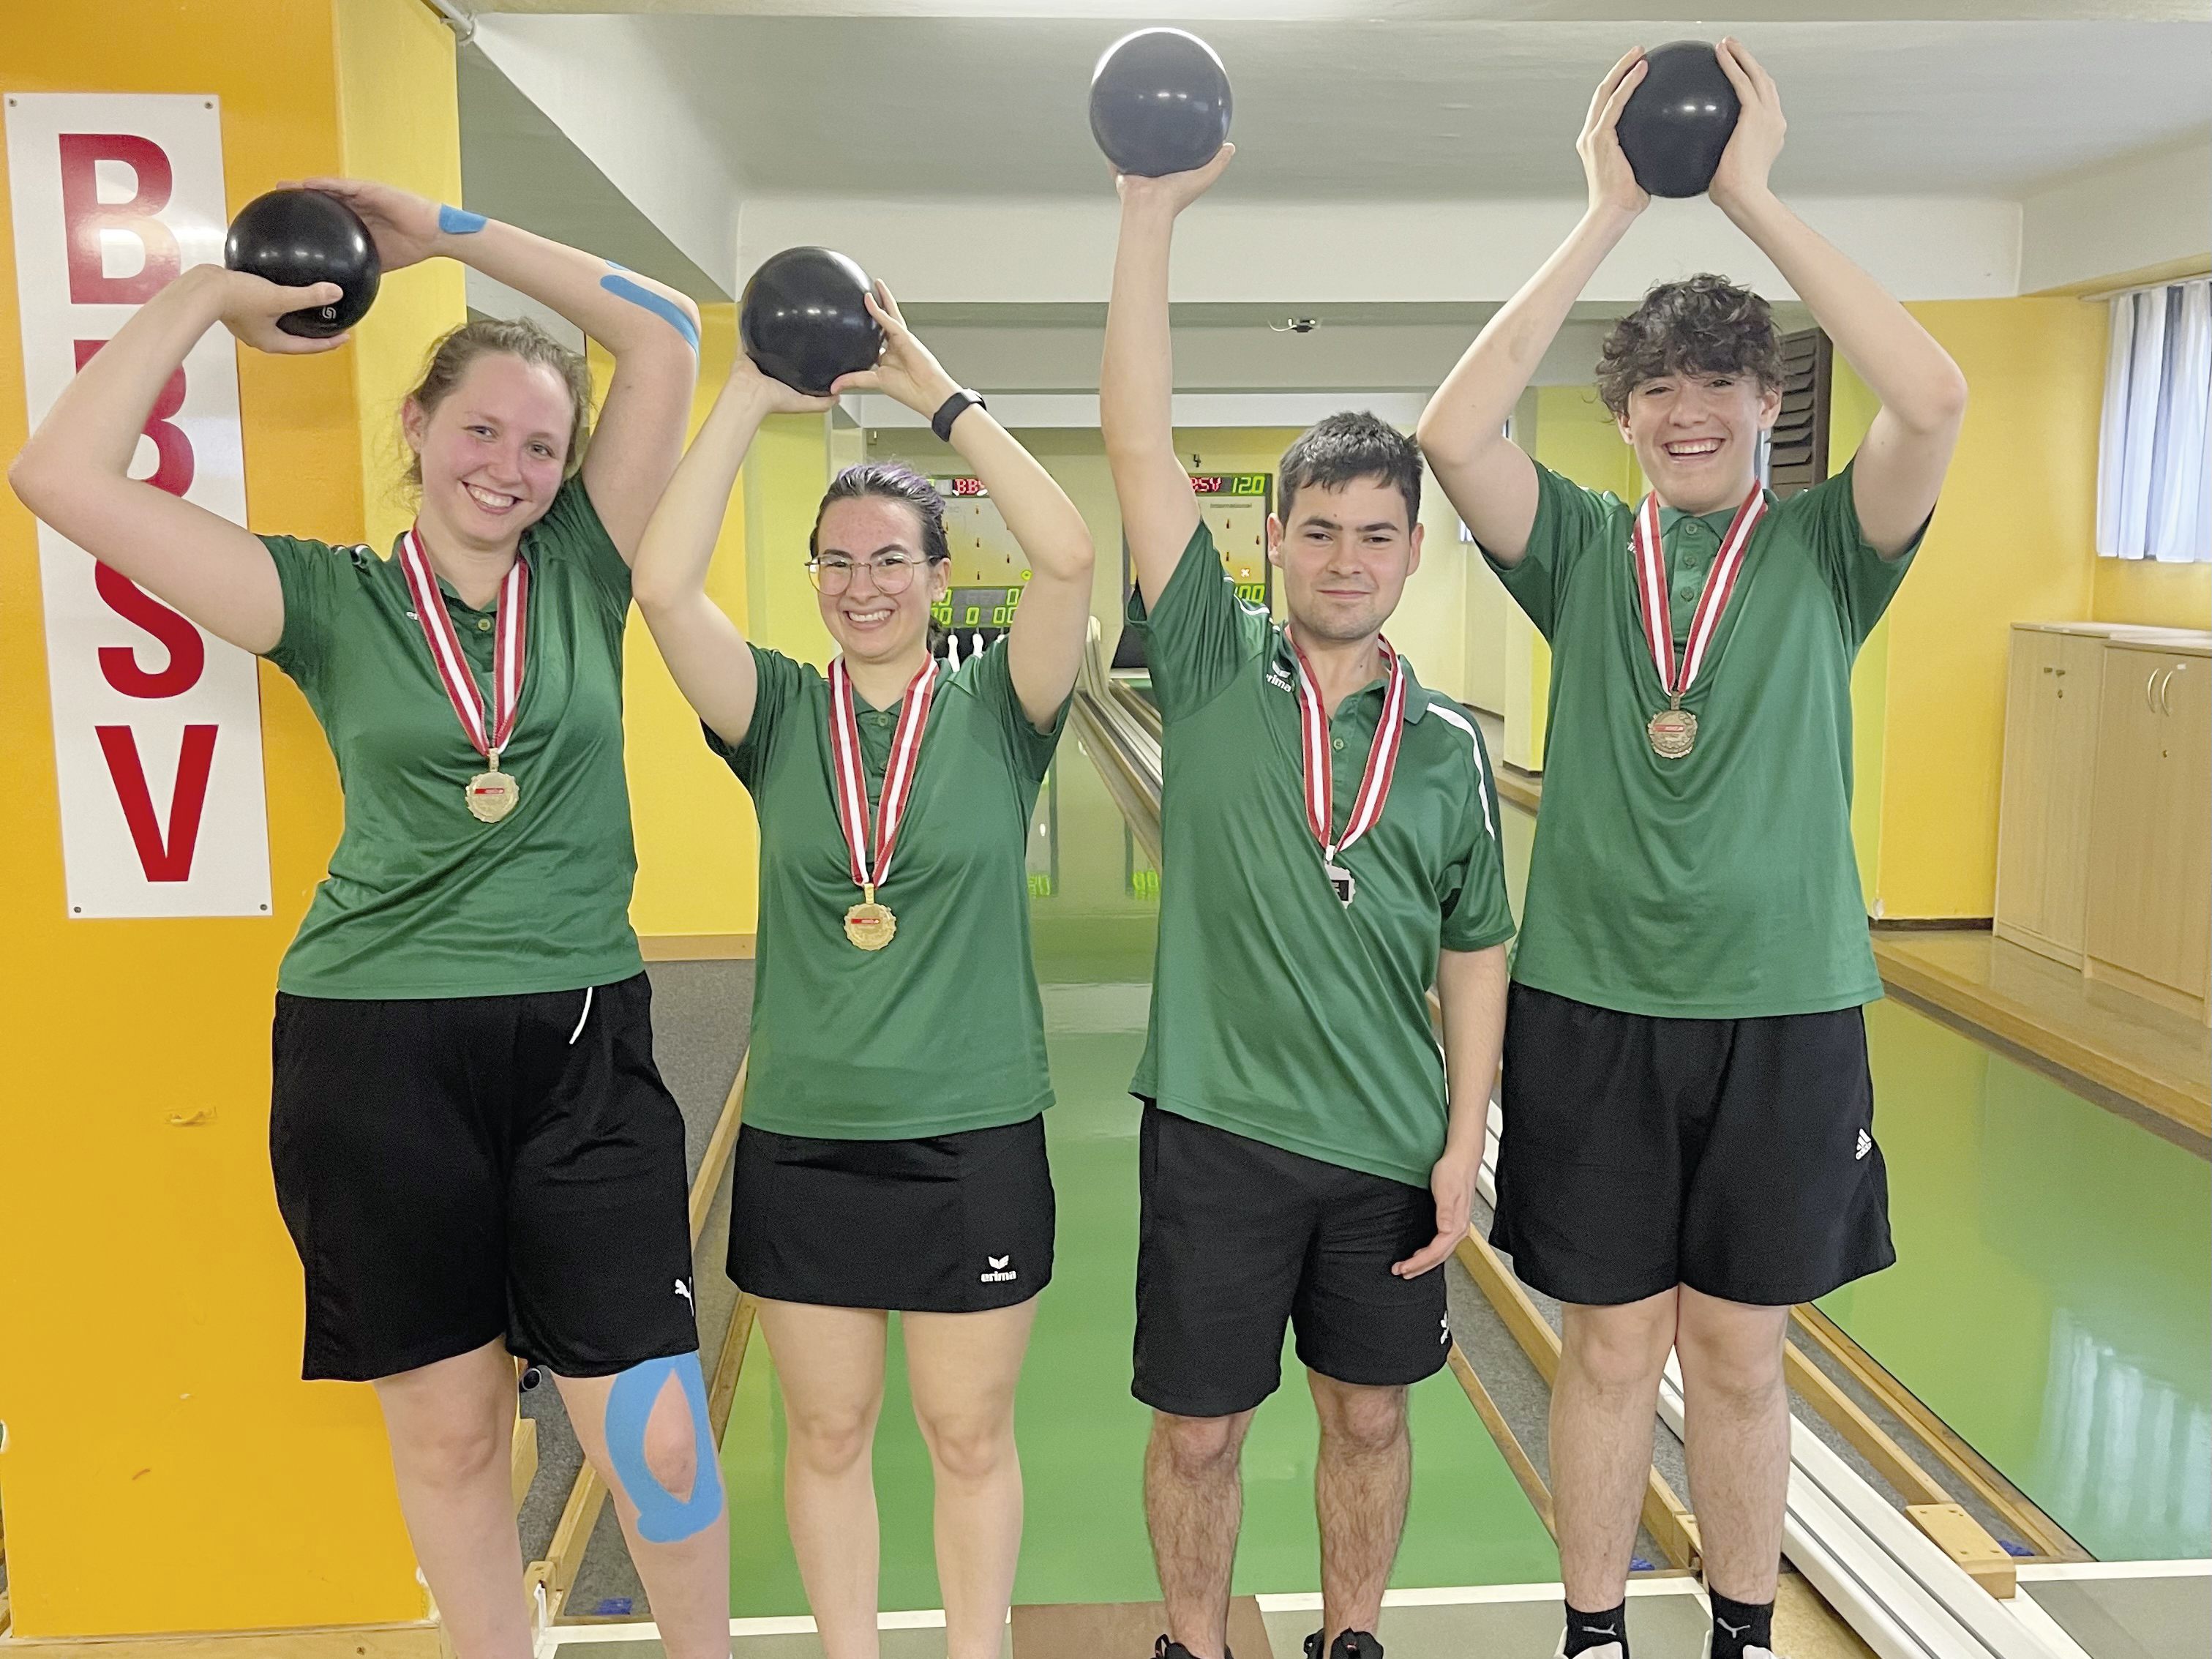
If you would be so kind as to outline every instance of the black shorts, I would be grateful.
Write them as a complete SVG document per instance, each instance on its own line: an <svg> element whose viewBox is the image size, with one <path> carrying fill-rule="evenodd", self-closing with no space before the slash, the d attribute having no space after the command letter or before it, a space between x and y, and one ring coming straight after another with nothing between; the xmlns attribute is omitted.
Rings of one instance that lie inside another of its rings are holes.
<svg viewBox="0 0 2212 1659"><path fill-rule="evenodd" d="M469 1352L495 1340L562 1376L603 1376L696 1348L683 1120L652 1059L649 980L644 975L586 991L450 999L356 1000L277 995L273 1030L272 1160L278 1203L306 1273L304 1376L374 1381Z"/></svg>
<svg viewBox="0 0 2212 1659"><path fill-rule="evenodd" d="M1146 1101L1140 1129L1141 1229L1137 1275L1133 1395L1155 1409L1194 1419L1231 1415L1255 1407L1278 1388L1285 1321L1295 1328L1297 1358L1311 1370L1343 1383L1382 1387L1410 1385L1443 1366L1450 1343L1442 1267L1408 1281L1391 1274L1391 1265L1414 1254L1436 1237L1436 1206L1428 1190L1293 1153L1164 1111Z"/></svg>
<svg viewBox="0 0 2212 1659"><path fill-rule="evenodd" d="M1056 1208L1042 1114L1012 1125L911 1139L877 1140L804 1138L743 1126L737 1143L727 1272L742 1290L757 1297L795 1304L931 1313L980 1312L1026 1303L1050 1282Z"/></svg>
<svg viewBox="0 0 2212 1659"><path fill-rule="evenodd" d="M1524 1283L1566 1303L1609 1306L1643 1299L1681 1285L1739 1304L1774 1306L1802 1303L1893 1263L1884 1159L1872 1135L1873 1096L1862 1009L1731 1020L1656 1018L1597 1008L1514 982L1508 1000L1493 1244L1510 1255Z"/></svg>

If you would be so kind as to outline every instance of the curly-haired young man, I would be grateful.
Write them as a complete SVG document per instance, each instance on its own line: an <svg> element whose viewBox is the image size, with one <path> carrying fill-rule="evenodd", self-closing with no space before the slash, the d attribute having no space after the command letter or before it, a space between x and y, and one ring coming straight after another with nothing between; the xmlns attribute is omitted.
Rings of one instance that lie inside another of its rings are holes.
<svg viewBox="0 0 2212 1659"><path fill-rule="evenodd" d="M1639 507L1582 489L1538 465L1501 436L1506 418L1579 293L1649 201L1621 153L1614 126L1644 67L1632 52L1600 84L1578 144L1589 185L1588 212L1564 245L1483 331L1427 409L1419 432L1425 454L1489 562L1553 648L1545 793L1510 994L1495 1239L1525 1280L1566 1304L1549 1446L1568 1615L1562 1655L1627 1659L1624 1591L1649 1454L1656 1385L1671 1347L1683 1362L1689 1474L1713 1605L1712 1659L1768 1655L1788 1468L1784 1337L1790 1307L1891 1262L1884 1169L1875 1143L1862 1006L1880 994L1850 836L1851 661L1899 584L1930 517L1963 416L1966 389L1956 365L1893 298L1782 204L1767 183L1784 127L1773 82L1736 42L1717 49L1743 108L1709 193L1806 302L1882 405L1849 468L1781 504L1759 487L1756 458L1782 403L1780 352L1765 301L1716 276L1661 284L1612 332L1598 386L1651 485Z"/></svg>

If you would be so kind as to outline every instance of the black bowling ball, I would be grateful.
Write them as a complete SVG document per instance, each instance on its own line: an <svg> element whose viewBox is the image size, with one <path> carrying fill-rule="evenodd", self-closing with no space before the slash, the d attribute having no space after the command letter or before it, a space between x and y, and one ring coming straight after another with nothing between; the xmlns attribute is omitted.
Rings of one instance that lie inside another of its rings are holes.
<svg viewBox="0 0 2212 1659"><path fill-rule="evenodd" d="M841 253L816 246L780 251L762 264L744 287L739 306L740 343L746 354L764 374L807 395L827 395L838 376L873 368L884 346L882 329L866 306L871 280L856 263Z"/></svg>
<svg viewBox="0 0 2212 1659"><path fill-rule="evenodd" d="M1705 192L1736 125L1740 98L1717 60L1712 43L1683 40L1662 46L1646 53L1647 74L1621 108L1617 131L1621 148L1641 187L1655 197L1688 198Z"/></svg>
<svg viewBox="0 0 2212 1659"><path fill-rule="evenodd" d="M368 313L379 290L381 266L373 237L362 219L342 199L309 189L284 189L268 192L246 204L230 224L225 243L225 265L289 288L334 282L344 291L335 304L289 312L278 318L278 329L298 337L323 339L349 330Z"/></svg>
<svg viewBox="0 0 2212 1659"><path fill-rule="evenodd" d="M1220 59L1205 42L1178 28L1154 27L1131 33L1109 47L1095 68L1091 90L1090 120L1094 139L1114 167L1121 173L1155 177L1203 167L1220 150L1231 131L1233 101L1229 79Z"/></svg>

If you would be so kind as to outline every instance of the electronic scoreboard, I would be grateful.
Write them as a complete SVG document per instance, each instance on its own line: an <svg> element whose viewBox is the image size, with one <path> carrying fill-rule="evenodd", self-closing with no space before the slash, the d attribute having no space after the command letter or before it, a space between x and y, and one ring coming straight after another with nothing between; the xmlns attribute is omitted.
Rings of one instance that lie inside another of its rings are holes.
<svg viewBox="0 0 2212 1659"><path fill-rule="evenodd" d="M933 617L956 637L962 659L1003 637L1032 572L981 480L972 476L951 476L931 480L945 501L945 525L950 556L947 594L933 606Z"/></svg>
<svg viewBox="0 0 2212 1659"><path fill-rule="evenodd" d="M1273 568L1267 558L1267 522L1272 509L1272 473L1194 473L1191 483L1225 570L1240 599L1263 610L1273 611ZM1138 672L1146 666L1141 636L1125 626L1114 653L1112 668ZM1125 605L1133 587L1133 571L1125 538L1122 556L1122 591Z"/></svg>
<svg viewBox="0 0 2212 1659"><path fill-rule="evenodd" d="M949 551L948 592L932 609L933 619L955 638L961 659L999 641L1009 627L1032 571L981 479L969 475L949 475L931 479L945 501ZM1266 523L1272 507L1273 474L1256 472L1194 474L1191 482L1224 564L1241 599L1265 609L1273 607L1273 568L1267 560ZM1142 668L1141 643L1126 631L1113 662L1116 668ZM1124 544L1122 589L1125 601L1133 579Z"/></svg>

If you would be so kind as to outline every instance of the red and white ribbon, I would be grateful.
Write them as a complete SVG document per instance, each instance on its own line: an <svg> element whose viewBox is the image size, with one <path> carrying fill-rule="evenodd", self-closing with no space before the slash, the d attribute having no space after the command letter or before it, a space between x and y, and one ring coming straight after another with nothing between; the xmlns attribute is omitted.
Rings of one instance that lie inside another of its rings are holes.
<svg viewBox="0 0 2212 1659"><path fill-rule="evenodd" d="M871 897L884 880L911 793L933 695L937 665L933 658L926 663L907 686L877 809L872 857L865 772L850 679L841 656L830 663L830 734L834 788L840 822L848 846L852 879Z"/></svg>
<svg viewBox="0 0 2212 1659"><path fill-rule="evenodd" d="M1406 678L1402 662L1393 648L1378 635L1376 644L1389 666L1383 704L1361 781L1341 838L1334 837L1333 778L1329 722L1304 653L1292 641L1298 672L1297 698L1302 722L1305 804L1309 824L1333 872L1339 855L1358 840L1379 819L1390 788L1401 743Z"/></svg>
<svg viewBox="0 0 2212 1659"><path fill-rule="evenodd" d="M434 574L416 531L411 528L401 540L398 556L437 672L463 729L474 747L496 769L498 752L507 745L515 723L525 677L529 575L527 564L519 553L500 586L494 666L494 709L488 725L484 702L449 616Z"/></svg>
<svg viewBox="0 0 2212 1659"><path fill-rule="evenodd" d="M1644 630L1662 689L1671 698L1679 698L1692 684L1729 602L1753 532L1767 509L1762 488L1756 482L1732 520L1698 599L1678 672L1674 652L1667 573L1662 540L1659 505L1655 493L1646 495L1638 511L1632 538Z"/></svg>

